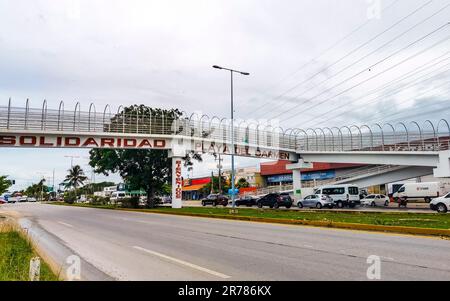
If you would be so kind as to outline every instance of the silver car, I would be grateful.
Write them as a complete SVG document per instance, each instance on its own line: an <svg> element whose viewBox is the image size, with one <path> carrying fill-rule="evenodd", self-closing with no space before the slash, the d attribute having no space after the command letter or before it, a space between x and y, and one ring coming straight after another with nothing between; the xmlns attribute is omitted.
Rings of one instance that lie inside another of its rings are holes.
<svg viewBox="0 0 450 301"><path fill-rule="evenodd" d="M315 195L310 195L300 200L297 204L298 207L301 208L307 207L312 208L322 209L322 208L326 207L331 209L334 208L334 204L333 200L330 196L322 194L313 194Z"/></svg>

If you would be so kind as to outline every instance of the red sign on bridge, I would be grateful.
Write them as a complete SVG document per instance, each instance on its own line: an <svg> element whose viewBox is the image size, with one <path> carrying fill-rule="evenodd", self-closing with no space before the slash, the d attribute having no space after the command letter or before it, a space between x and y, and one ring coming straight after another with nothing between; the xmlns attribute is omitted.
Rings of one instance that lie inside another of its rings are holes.
<svg viewBox="0 0 450 301"><path fill-rule="evenodd" d="M164 139L153 139L138 137L133 138L108 136L88 136L72 135L68 136L56 135L0 135L0 147L31 147L54 148L117 148L130 149L134 148L139 149L166 149L169 147L167 141Z"/></svg>

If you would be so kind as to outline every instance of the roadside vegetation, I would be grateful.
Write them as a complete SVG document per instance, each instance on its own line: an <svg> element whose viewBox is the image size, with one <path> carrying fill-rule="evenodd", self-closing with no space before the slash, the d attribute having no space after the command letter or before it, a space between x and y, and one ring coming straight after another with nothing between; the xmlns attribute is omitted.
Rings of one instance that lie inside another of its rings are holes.
<svg viewBox="0 0 450 301"><path fill-rule="evenodd" d="M254 209L247 209L239 208L237 213L232 215L240 217L245 217L257 219L280 219L300 221L317 221L333 223L347 223L390 226L395 226L440 229L450 229L450 214L425 213L379 212L343 211L292 210ZM153 209L137 209L138 211L147 212L195 215L210 217L230 217L230 208L198 207L186 207L179 209L173 209L169 207L158 207ZM109 205L75 204L75 206L100 208L107 209L120 209L120 207ZM122 207L126 211L127 209Z"/></svg>
<svg viewBox="0 0 450 301"><path fill-rule="evenodd" d="M30 259L37 255L33 249L31 243L20 234L9 226L1 223L1 216L0 219L0 281L29 281L29 269ZM41 260L40 279L42 281L57 281L58 277L51 271L47 264Z"/></svg>

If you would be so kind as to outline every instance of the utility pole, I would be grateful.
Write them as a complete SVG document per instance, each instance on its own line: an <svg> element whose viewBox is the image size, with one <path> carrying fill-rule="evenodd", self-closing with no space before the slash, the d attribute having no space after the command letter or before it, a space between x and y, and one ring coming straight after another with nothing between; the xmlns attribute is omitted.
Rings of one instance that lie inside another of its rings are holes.
<svg viewBox="0 0 450 301"><path fill-rule="evenodd" d="M53 169L53 173L52 184L52 195L53 193L55 198L56 198L55 183L55 169Z"/></svg>
<svg viewBox="0 0 450 301"><path fill-rule="evenodd" d="M222 181L221 172L222 167L221 162L224 160L220 158L222 157L221 156L219 152L218 156L219 157L214 160L217 161L218 161L217 167L218 169L219 183L218 185L219 189L220 194L222 190L221 189L221 179Z"/></svg>
<svg viewBox="0 0 450 301"><path fill-rule="evenodd" d="M247 76L251 73L225 68L220 66L214 65L213 68L221 70L225 70L230 72L231 84L231 128L230 126L231 132L231 151L232 149L231 156L231 187L232 195L231 193L232 201L232 205L233 211L235 208L235 139L234 116L234 91L233 78L233 74L236 73Z"/></svg>
<svg viewBox="0 0 450 301"><path fill-rule="evenodd" d="M213 194L214 192L214 180L213 171L211 171L211 187L210 194Z"/></svg>

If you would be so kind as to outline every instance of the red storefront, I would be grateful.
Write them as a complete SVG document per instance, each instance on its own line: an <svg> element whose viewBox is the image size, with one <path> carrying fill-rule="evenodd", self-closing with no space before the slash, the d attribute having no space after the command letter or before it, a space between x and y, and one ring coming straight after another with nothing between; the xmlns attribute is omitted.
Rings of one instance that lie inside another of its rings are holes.
<svg viewBox="0 0 450 301"><path fill-rule="evenodd" d="M205 178L189 179L185 179L183 182L183 189L182 187L183 195L183 199L188 200L197 200L207 196L202 193L203 187L207 184L211 182L211 178L209 177L203 177Z"/></svg>

